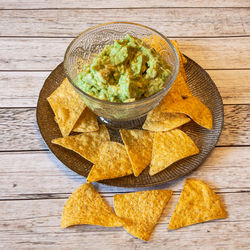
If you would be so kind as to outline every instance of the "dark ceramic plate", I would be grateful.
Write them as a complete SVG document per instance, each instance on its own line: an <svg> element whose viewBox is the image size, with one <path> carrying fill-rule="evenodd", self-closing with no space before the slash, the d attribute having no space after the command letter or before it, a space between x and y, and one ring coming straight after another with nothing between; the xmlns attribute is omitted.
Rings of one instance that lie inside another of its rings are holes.
<svg viewBox="0 0 250 250"><path fill-rule="evenodd" d="M114 186L123 187L145 187L165 183L183 176L189 173L201 165L215 146L222 130L224 113L223 112L223 105L221 97L215 84L203 68L187 57L188 62L185 66L188 84L194 95L198 97L201 101L207 105L212 112L214 121L212 130L208 130L199 126L193 122L186 124L182 128L194 141L200 150L199 154L179 161L173 164L161 172L153 176L149 176L148 172L149 168L146 168L139 177L129 176L102 181L101 183ZM85 177L87 176L93 164L72 151L51 143L51 140L62 136L57 124L54 120L54 114L49 104L46 99L60 84L66 78L63 68L63 64L62 63L54 69L46 80L40 93L37 105L37 122L42 136L49 148L62 163L75 172ZM114 129L109 129L111 139L115 141L121 142L119 131Z"/></svg>

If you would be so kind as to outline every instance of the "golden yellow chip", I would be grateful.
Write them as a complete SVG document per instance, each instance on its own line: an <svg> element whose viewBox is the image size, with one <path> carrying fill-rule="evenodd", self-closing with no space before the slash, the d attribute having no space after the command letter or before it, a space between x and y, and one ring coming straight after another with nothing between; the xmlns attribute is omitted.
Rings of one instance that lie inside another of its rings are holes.
<svg viewBox="0 0 250 250"><path fill-rule="evenodd" d="M171 42L172 44L175 48L177 52L179 59L179 73L177 74L181 74L184 79L186 80L186 75L182 59L182 55L179 49L178 44L176 40L172 40Z"/></svg>
<svg viewBox="0 0 250 250"><path fill-rule="evenodd" d="M194 224L216 219L226 218L227 214L221 202L216 194L203 182L199 180L191 179L187 179L181 194L177 205L170 220L169 227L170 230L179 228Z"/></svg>
<svg viewBox="0 0 250 250"><path fill-rule="evenodd" d="M123 194L119 194L114 196L114 205L115 213L121 218L124 223L125 230L136 237L146 241L148 240L163 211L172 194L172 190L153 190L151 191L144 191L132 193Z"/></svg>
<svg viewBox="0 0 250 250"><path fill-rule="evenodd" d="M135 130L120 130L120 133L129 157L131 163L133 168L134 175L137 176L148 166L151 161L152 150L153 138L153 133L148 131L139 130L133 129Z"/></svg>
<svg viewBox="0 0 250 250"><path fill-rule="evenodd" d="M119 227L123 224L121 219L115 215L111 208L102 198L99 194L94 188L92 184L88 183L85 183L76 190L72 194L67 201L65 205L63 210L63 214L61 220L61 227L64 228L74 225L85 224L98 225L108 227Z"/></svg>
<svg viewBox="0 0 250 250"><path fill-rule="evenodd" d="M185 65L187 62L187 60L185 56L181 53L182 63Z"/></svg>
<svg viewBox="0 0 250 250"><path fill-rule="evenodd" d="M133 173L132 167L130 162L125 148L122 144L115 142L105 142L101 144L99 152L99 157L97 161L93 167L92 168L87 178L87 182L92 182L107 179L111 179L125 176L129 175Z"/></svg>
<svg viewBox="0 0 250 250"><path fill-rule="evenodd" d="M185 114L177 113L170 113L162 112L157 106L153 111L149 112L149 113L145 122L144 123L142 128L147 130L154 131L168 131L175 128L182 126L184 124L188 123L191 119L186 116Z"/></svg>
<svg viewBox="0 0 250 250"><path fill-rule="evenodd" d="M90 132L97 131L99 128L96 116L88 107L86 107L76 123L73 129L74 132Z"/></svg>
<svg viewBox="0 0 250 250"><path fill-rule="evenodd" d="M170 131L164 132L156 132L154 137L152 155L152 159L149 173L151 176L163 170L175 162L182 159L195 154L199 153L199 150L191 138L182 131L178 129L175 129Z"/></svg>
<svg viewBox="0 0 250 250"><path fill-rule="evenodd" d="M187 84L185 80L186 80L186 75L184 67L184 65L187 61L185 57L182 55L179 49L177 41L173 40L171 42L175 48L177 52L179 59L179 71L177 75L176 79L171 88L169 92L174 94L188 95L192 95L192 93ZM154 35L150 36L152 37L147 37L143 38L144 41L152 47L160 54L164 57L168 57L168 51L166 51L167 45L166 41L164 40L158 36ZM184 78L184 82L178 79L180 78Z"/></svg>
<svg viewBox="0 0 250 250"><path fill-rule="evenodd" d="M188 115L192 120L201 126L206 128L208 129L212 129L213 127L213 119L212 114L208 107L200 101L197 97L193 96L185 96L178 100L179 99L168 98L165 103L164 106L161 107L161 111L164 112L168 112L173 113L171 112L182 113Z"/></svg>
<svg viewBox="0 0 250 250"><path fill-rule="evenodd" d="M56 120L58 124L63 137L69 135L75 124L79 118L86 106L84 102L83 102L78 94L74 89L66 78L61 84L47 99L56 117Z"/></svg>
<svg viewBox="0 0 250 250"><path fill-rule="evenodd" d="M208 129L212 129L213 125L213 119L211 111L209 110L207 106L200 101L197 97L189 95L184 95L177 89L172 91L172 88L169 92L163 99L153 112L157 115L161 114L162 113L182 113L187 115L195 122L201 126L206 128ZM183 77L179 77L178 82L184 82L176 85L180 87L181 90L181 86L185 84L185 79L184 81Z"/></svg>
<svg viewBox="0 0 250 250"><path fill-rule="evenodd" d="M95 132L91 132L79 134L79 135L63 137L64 138L59 138L52 140L52 143L62 146L68 149L72 150L88 160L93 163L97 162L99 151L99 149L102 142L111 140L110 139L109 134L105 126L101 125L99 130Z"/></svg>

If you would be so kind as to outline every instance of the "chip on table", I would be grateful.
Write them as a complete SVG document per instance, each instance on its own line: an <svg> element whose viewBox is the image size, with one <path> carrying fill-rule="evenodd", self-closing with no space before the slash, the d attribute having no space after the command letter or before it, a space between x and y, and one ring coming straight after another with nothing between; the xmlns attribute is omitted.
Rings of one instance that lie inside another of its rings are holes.
<svg viewBox="0 0 250 250"><path fill-rule="evenodd" d="M132 164L133 172L136 177L139 176L142 171L150 164L151 160L152 150L153 138L154 134L152 132L141 130L135 129L131 130L127 130L123 129L124 130L120 130L120 133L130 160L131 164Z"/></svg>
<svg viewBox="0 0 250 250"><path fill-rule="evenodd" d="M110 141L108 142L103 142L100 146L99 155L97 160L93 166L87 178L87 182L92 182L101 180L110 179L131 175L133 173L132 166L126 151L125 146L117 142Z"/></svg>
<svg viewBox="0 0 250 250"><path fill-rule="evenodd" d="M123 225L121 219L117 217L109 205L104 201L100 195L95 189L91 183L85 183L76 190L72 194L67 201L65 205L63 210L63 214L61 220L61 227L64 228L75 225L83 224L87 224L103 226L108 227L119 227Z"/></svg>
<svg viewBox="0 0 250 250"><path fill-rule="evenodd" d="M53 139L51 143L56 144L66 148L72 150L91 162L94 163L97 161L99 153L99 149L102 142L109 141L110 141L110 137L107 129L104 125L100 125L100 127L98 131L93 132L83 133L76 135L63 137L61 138Z"/></svg>
<svg viewBox="0 0 250 250"><path fill-rule="evenodd" d="M123 226L127 232L145 241L149 240L150 236L160 217L164 209L172 195L172 190L153 190L151 191L143 191L131 193L123 194L118 194L114 196L114 207L116 215L121 218L124 224Z"/></svg>
<svg viewBox="0 0 250 250"><path fill-rule="evenodd" d="M189 136L185 133L179 129L175 129L170 131L164 132L156 132L154 137L152 155L152 161L151 161L149 174L152 176L165 169L175 162L192 155L198 154L199 150L195 144Z"/></svg>
<svg viewBox="0 0 250 250"><path fill-rule="evenodd" d="M55 121L56 120L63 137L68 136L72 130L75 124L86 107L85 103L82 100L79 95L74 89L69 82L67 78L61 83L61 84L47 99L56 117Z"/></svg>
<svg viewBox="0 0 250 250"><path fill-rule="evenodd" d="M222 219L227 217L227 213L224 208L222 203L219 198L209 186L200 180L192 179L187 179L185 183L184 187L182 191L177 205L174 211L170 220L169 227L170 230L179 228L207 221L218 219Z"/></svg>

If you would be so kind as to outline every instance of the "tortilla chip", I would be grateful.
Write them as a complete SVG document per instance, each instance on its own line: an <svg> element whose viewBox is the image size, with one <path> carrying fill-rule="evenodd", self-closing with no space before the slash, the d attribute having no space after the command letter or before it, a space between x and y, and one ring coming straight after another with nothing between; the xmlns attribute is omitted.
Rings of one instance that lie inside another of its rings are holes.
<svg viewBox="0 0 250 250"><path fill-rule="evenodd" d="M148 166L151 161L152 150L153 138L153 133L148 131L139 130L133 129L135 130L120 130L120 133L130 160L133 170L135 176L139 176L140 173Z"/></svg>
<svg viewBox="0 0 250 250"><path fill-rule="evenodd" d="M179 55L183 65L187 63L187 59L186 58L180 51L178 42L176 40L172 40L171 42L177 51L178 55Z"/></svg>
<svg viewBox="0 0 250 250"><path fill-rule="evenodd" d="M172 40L171 42L172 44L175 48L177 52L179 59L179 71L178 75L180 73L186 81L186 75L183 63L182 56L182 55L179 49L178 44L176 40Z"/></svg>
<svg viewBox="0 0 250 250"><path fill-rule="evenodd" d="M154 110L150 111L145 122L144 123L142 128L147 130L154 131L168 131L175 128L179 127L186 123L190 122L191 119L186 116L185 114L175 113L171 113L161 112L161 111L157 106Z"/></svg>
<svg viewBox="0 0 250 250"><path fill-rule="evenodd" d="M213 120L211 112L198 98L193 96L191 90L190 90L186 81L186 77L185 70L183 64L183 56L179 50L177 41L173 40L172 43L176 50L178 54L180 63L179 67L179 71L175 80L170 90L157 107L156 110L158 111L152 111L155 113L159 112L158 116L165 112L172 113L182 113L187 115L193 120L201 126L211 130L213 125ZM156 36L152 36L152 40L150 42L151 46L156 49L157 52L161 53L162 48L162 41ZM148 121L144 127L151 127L157 131L163 130L165 131L163 123L156 123L150 125Z"/></svg>
<svg viewBox="0 0 250 250"><path fill-rule="evenodd" d="M101 125L99 130L95 132L84 133L73 136L69 136L52 140L52 143L62 146L68 149L72 150L91 162L94 163L96 162L98 158L99 150L101 143L105 141L109 141L110 139L108 131L104 125Z"/></svg>
<svg viewBox="0 0 250 250"><path fill-rule="evenodd" d="M209 110L207 106L200 101L197 97L189 95L183 95L180 90L179 92L177 89L173 91L172 92L172 88L169 92L163 99L153 112L157 115L160 115L156 113L182 113L187 115L195 122L201 126L206 128L208 129L212 129L213 125L213 119L211 111ZM179 77L178 81L183 83L186 81L182 78L184 77ZM179 85L181 90L181 83L177 85Z"/></svg>
<svg viewBox="0 0 250 250"><path fill-rule="evenodd" d="M69 82L67 78L61 83L61 84L47 99L56 117L56 120L58 124L63 137L68 136L82 113L86 106L84 102L83 102L78 94L74 89Z"/></svg>
<svg viewBox="0 0 250 250"><path fill-rule="evenodd" d="M200 101L197 97L193 96L186 96L181 99L168 98L164 106L161 110L163 112L168 112L173 113L171 112L182 113L188 115L192 120L201 126L206 128L208 129L212 129L213 127L213 119L212 114L208 107Z"/></svg>
<svg viewBox="0 0 250 250"><path fill-rule="evenodd" d="M110 141L112 142L105 142L101 144L99 152L99 156L98 160L92 168L87 178L87 182L92 182L107 179L111 179L129 175L133 173L132 167L130 162L125 148L122 144L116 142Z"/></svg>
<svg viewBox="0 0 250 250"><path fill-rule="evenodd" d="M150 191L145 191L123 194L119 194L114 196L114 206L115 212L124 222L124 227L127 232L141 239L146 241L148 240L164 209L172 194L172 190L154 190Z"/></svg>
<svg viewBox="0 0 250 250"><path fill-rule="evenodd" d="M86 107L76 123L73 129L74 132L90 132L97 131L99 128L96 116L88 107Z"/></svg>
<svg viewBox="0 0 250 250"><path fill-rule="evenodd" d="M186 79L186 75L185 71L184 66L183 64L187 62L186 58L182 55L179 49L178 44L176 40L172 40L171 42L172 44L175 48L177 52L179 59L179 71L177 75L176 79L171 88L170 91L180 93L184 95L192 95L192 93L187 84L186 81L182 82L183 81L179 81L179 77L183 77L185 81ZM148 44L164 57L168 57L168 51L166 51L167 44L165 40L164 41L161 37L154 35L150 36L152 37L147 37L143 38L144 42Z"/></svg>
<svg viewBox="0 0 250 250"><path fill-rule="evenodd" d="M211 220L218 219L226 218L227 214L221 202L216 194L203 182L199 180L191 179L187 179L181 194L177 205L170 220L169 227L170 230L179 228Z"/></svg>
<svg viewBox="0 0 250 250"><path fill-rule="evenodd" d="M181 56L183 65L185 65L187 63L187 59L181 52Z"/></svg>
<svg viewBox="0 0 250 250"><path fill-rule="evenodd" d="M182 131L178 129L175 129L170 131L164 132L156 132L154 137L152 155L152 159L149 174L152 176L163 170L175 162L182 159L199 153L199 150L191 138Z"/></svg>
<svg viewBox="0 0 250 250"><path fill-rule="evenodd" d="M65 228L73 225L86 224L96 225L108 227L118 227L122 226L122 222L120 218L116 216L111 208L102 198L99 194L94 188L92 184L88 183L85 183L76 190L72 194L67 201L65 205L63 210L63 214L61 220L61 227Z"/></svg>

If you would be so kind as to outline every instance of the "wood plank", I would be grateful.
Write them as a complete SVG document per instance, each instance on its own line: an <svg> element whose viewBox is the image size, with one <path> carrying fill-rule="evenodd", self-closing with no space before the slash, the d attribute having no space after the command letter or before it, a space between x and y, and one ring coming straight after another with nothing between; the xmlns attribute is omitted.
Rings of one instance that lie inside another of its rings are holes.
<svg viewBox="0 0 250 250"><path fill-rule="evenodd" d="M35 112L35 108L12 108L10 109L0 109L0 121L1 119L0 128L1 131L0 136L0 141L5 142L0 144L0 151L25 150L36 150L47 149L43 142L36 123ZM222 134L218 143L218 145L222 146L239 145L250 145L250 129L249 131L250 123L250 105L225 105L225 117L224 128Z"/></svg>
<svg viewBox="0 0 250 250"><path fill-rule="evenodd" d="M177 39L179 43L181 51L199 64L204 68L209 69L226 69L235 68L233 69L242 68L250 68L249 60L250 62L250 38L229 38L207 39ZM247 60L244 63L243 60ZM231 43L235 42L235 44Z"/></svg>
<svg viewBox="0 0 250 250"><path fill-rule="evenodd" d="M0 41L1 55L0 66L0 70L52 70L62 61L67 47L72 39L70 38L16 38L1 38ZM213 38L209 39L205 38L201 38L177 39L180 45L182 52L194 60L204 68L207 69L239 69L246 68L250 69L249 60L250 62L250 37L236 37L234 38Z"/></svg>
<svg viewBox="0 0 250 250"><path fill-rule="evenodd" d="M119 0L114 1L112 0L94 0L84 0L86 1L78 0L71 1L63 0L50 0L52 1L44 0L40 0L39 2L35 2L32 0L8 0L7 2L4 0L0 0L0 9L39 9L44 8L48 9L53 8L141 8L172 7L250 7L249 0L243 0L240 1L236 0L213 0L209 1L201 0L185 0L171 1L151 0L143 1L125 0L127 1Z"/></svg>
<svg viewBox="0 0 250 250"><path fill-rule="evenodd" d="M150 8L148 9L71 9L36 10L2 10L0 17L0 36L32 36L55 37L73 37L90 27L105 22L110 22L120 20L144 24L159 31L171 37L175 36L182 37L198 37L203 36L207 37L222 36L241 36L250 35L250 10L247 8L211 8L208 12L207 8Z"/></svg>
<svg viewBox="0 0 250 250"><path fill-rule="evenodd" d="M39 92L42 87L45 80L50 72L6 72L2 71L4 72L0 72L0 87L1 91L0 96L0 107L35 107L37 102ZM250 87L249 83L250 75L250 70L206 70L210 75L216 84L220 92L223 99L224 104L250 104Z"/></svg>
<svg viewBox="0 0 250 250"><path fill-rule="evenodd" d="M227 193L220 196L226 206L229 216L227 219L220 220L196 225L169 232L167 228L170 216L177 202L179 195L173 195L157 225L151 238L147 244L133 237L121 228L108 228L96 226L86 225L77 226L65 229L60 229L60 219L65 199L28 200L22 201L0 201L0 204L3 212L0 213L0 220L1 244L4 249L15 248L21 249L36 248L48 248L48 247L68 249L79 249L79 242L86 249L103 249L103 244L105 244L105 249L117 249L118 244L120 249L137 249L141 247L153 249L161 248L166 245L171 249L181 248L183 247L204 249L208 247L213 249L231 245L235 250L249 247L250 214L245 212L250 209L250 204L249 193ZM112 197L106 197L107 202L112 204Z"/></svg>
<svg viewBox="0 0 250 250"><path fill-rule="evenodd" d="M223 103L226 104L249 104L250 102L250 86L249 82L250 76L250 70L207 70L208 74L209 74L216 84L218 88L223 99Z"/></svg>
<svg viewBox="0 0 250 250"><path fill-rule="evenodd" d="M75 173L66 167L49 152L33 152L17 153L0 153L0 199L34 199L57 198L65 198L83 183L85 182L85 178ZM223 192L237 192L250 191L249 179L250 171L250 147L229 147L223 148L217 147L212 153L202 166L188 176L188 178L197 178L205 181L216 191ZM101 192L106 194L110 193L140 190L144 190L145 188L137 189L120 188L107 186L95 183L96 188ZM186 177L170 183L158 186L157 188L162 189L171 188L178 193L182 190ZM155 189L155 187L146 189Z"/></svg>
<svg viewBox="0 0 250 250"><path fill-rule="evenodd" d="M46 78L47 78L50 72L0 72L0 87L1 91L0 96L0 107L36 107L38 97L40 90L42 87Z"/></svg>
<svg viewBox="0 0 250 250"><path fill-rule="evenodd" d="M222 145L226 146L235 145L249 145L250 143L250 129L249 131L250 123L250 105L226 105L228 106L224 106L224 113L225 111L224 120L224 125L223 129L222 134L217 145Z"/></svg>

